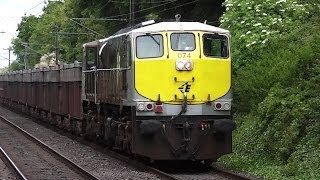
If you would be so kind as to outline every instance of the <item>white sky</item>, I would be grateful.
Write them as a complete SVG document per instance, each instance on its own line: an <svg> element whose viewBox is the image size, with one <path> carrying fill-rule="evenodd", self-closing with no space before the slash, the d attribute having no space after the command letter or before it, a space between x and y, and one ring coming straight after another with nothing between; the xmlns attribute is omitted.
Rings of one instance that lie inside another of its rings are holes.
<svg viewBox="0 0 320 180"><path fill-rule="evenodd" d="M12 45L11 44L11 40L19 33L15 30L17 30L17 25L21 22L21 17L25 15L24 14L28 15L32 14L33 15L41 15L43 7L45 6L45 0L0 0L0 32L6 32L4 33L0 33L0 68L2 68L8 66L8 54L8 50L2 50L7 48ZM11 52L11 54L11 62L17 58Z"/></svg>

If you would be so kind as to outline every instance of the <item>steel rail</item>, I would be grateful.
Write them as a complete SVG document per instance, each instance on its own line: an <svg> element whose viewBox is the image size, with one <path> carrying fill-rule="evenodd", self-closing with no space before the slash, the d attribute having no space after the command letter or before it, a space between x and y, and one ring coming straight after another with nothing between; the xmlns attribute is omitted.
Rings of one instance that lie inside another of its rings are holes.
<svg viewBox="0 0 320 180"><path fill-rule="evenodd" d="M98 180L99 179L87 171L70 160L66 157L59 153L54 150L40 140L35 137L18 126L11 122L7 119L4 116L0 115L0 119L9 125L22 134L33 142L40 146L41 148L58 159L63 163L76 172L80 174L86 179L94 180Z"/></svg>
<svg viewBox="0 0 320 180"><path fill-rule="evenodd" d="M18 177L19 179L23 180L27 180L27 179L24 175L15 164L8 155L2 148L1 146L0 148L0 154L1 158L7 166L9 165L14 172Z"/></svg>
<svg viewBox="0 0 320 180"><path fill-rule="evenodd" d="M202 172L199 174L196 173L198 172L189 173L185 172L181 173L182 172L178 173L175 172L169 173L171 176L175 176L176 179L180 179L183 180L183 179L188 177L190 174L190 178L195 179L195 178L204 179L221 179L219 178L226 179L224 178L235 180L250 180L263 179L261 178L243 174L219 167L215 167L215 164L213 167L203 167L204 169L209 168L208 171L209 172ZM199 163L200 167L195 167L201 169L201 165ZM212 175L212 178L208 178L211 177ZM202 178L200 177L203 176Z"/></svg>
<svg viewBox="0 0 320 180"><path fill-rule="evenodd" d="M213 173L217 172L223 174L228 177L229 177L233 179L246 180L250 180L261 179L260 177L256 177L249 175L240 174L224 168L217 165L213 165L213 168L215 172L211 172Z"/></svg>
<svg viewBox="0 0 320 180"><path fill-rule="evenodd" d="M138 160L133 158L133 159L128 156L124 155L109 149L105 149L101 150L98 145L95 144L95 149L97 149L110 156L121 161L125 162L130 165L138 168L155 174L161 176L161 178L172 180L178 180L178 178L173 175L170 174L157 169L153 167L147 165ZM97 146L99 147L96 147Z"/></svg>
<svg viewBox="0 0 320 180"><path fill-rule="evenodd" d="M150 171L151 171L157 174L161 175L166 178L169 179L174 180L178 180L178 178L173 175L171 175L162 171L152 167L148 167Z"/></svg>

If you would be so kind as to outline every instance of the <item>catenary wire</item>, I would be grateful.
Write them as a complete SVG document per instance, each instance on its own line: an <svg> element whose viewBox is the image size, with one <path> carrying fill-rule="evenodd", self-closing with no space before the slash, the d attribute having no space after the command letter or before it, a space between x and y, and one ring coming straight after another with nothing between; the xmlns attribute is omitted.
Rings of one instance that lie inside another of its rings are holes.
<svg viewBox="0 0 320 180"><path fill-rule="evenodd" d="M172 3L177 1L178 0L174 0L163 4L154 6L147 8L142 9L137 11L132 12L132 13L136 13L144 11L158 7L168 4ZM125 16L130 15L130 13L126 13L124 14L123 14L111 16L105 17L107 18L111 18Z"/></svg>
<svg viewBox="0 0 320 180"><path fill-rule="evenodd" d="M190 4L194 3L200 0L195 0L190 2L189 2L179 5L169 8L159 11L155 12L156 13L164 12L165 11L180 7ZM114 27L120 25L127 24L125 23L122 23L118 24L110 26L108 27ZM145 18L145 16L141 16L136 18L135 19L135 20Z"/></svg>
<svg viewBox="0 0 320 180"><path fill-rule="evenodd" d="M40 5L44 3L44 1L42 1L33 7L26 11L24 12L26 13L34 9Z"/></svg>
<svg viewBox="0 0 320 180"><path fill-rule="evenodd" d="M135 2L135 4L154 4L168 2L172 2L174 1L167 0L163 0L161 1L147 2ZM124 4L128 2L122 1L117 1L114 0L110 2L119 3L123 3Z"/></svg>

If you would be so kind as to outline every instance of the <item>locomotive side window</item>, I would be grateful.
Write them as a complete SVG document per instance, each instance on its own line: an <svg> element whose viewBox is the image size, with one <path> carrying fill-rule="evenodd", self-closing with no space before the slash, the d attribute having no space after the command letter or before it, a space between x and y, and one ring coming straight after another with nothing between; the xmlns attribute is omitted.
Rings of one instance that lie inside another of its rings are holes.
<svg viewBox="0 0 320 180"><path fill-rule="evenodd" d="M130 66L131 60L131 49L130 38L129 41L127 37L118 37L109 40L106 43L102 48L101 53L101 67L98 68L108 69L121 68L126 68Z"/></svg>
<svg viewBox="0 0 320 180"><path fill-rule="evenodd" d="M139 36L137 37L136 42L136 47L137 57L141 59L144 58L151 58L162 57L164 53L163 48L163 39L162 35L156 35L146 34L148 35Z"/></svg>
<svg viewBox="0 0 320 180"><path fill-rule="evenodd" d="M171 44L171 46L172 50L177 51L191 51L195 50L195 38L194 34L190 33L173 33L170 38Z"/></svg>
<svg viewBox="0 0 320 180"><path fill-rule="evenodd" d="M101 59L102 67L99 68L110 69L115 68L116 66L117 59L116 58L116 42L112 39L110 40L109 40L103 48L101 54Z"/></svg>
<svg viewBox="0 0 320 180"><path fill-rule="evenodd" d="M203 45L204 55L208 57L218 57L227 58L228 56L228 41L227 37L223 35L213 34L204 34L203 37Z"/></svg>
<svg viewBox="0 0 320 180"><path fill-rule="evenodd" d="M97 47L90 47L86 48L86 68L87 70L91 69L96 66L97 58L98 57L97 54Z"/></svg>

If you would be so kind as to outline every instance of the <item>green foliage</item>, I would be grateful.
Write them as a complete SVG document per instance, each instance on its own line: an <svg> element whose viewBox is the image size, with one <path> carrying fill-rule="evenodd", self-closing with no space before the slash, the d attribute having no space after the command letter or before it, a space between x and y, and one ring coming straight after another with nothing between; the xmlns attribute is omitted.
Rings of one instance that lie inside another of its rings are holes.
<svg viewBox="0 0 320 180"><path fill-rule="evenodd" d="M228 13L224 14L221 19L222 26L230 28L235 33L240 33L239 39L245 41L247 47L252 45L261 43L263 44L267 41L271 34L280 33L280 34L285 32L291 28L290 26L297 24L303 17L309 13L306 8L306 5L300 4L295 0L257 0L253 1L247 0L227 0L225 3L226 9Z"/></svg>
<svg viewBox="0 0 320 180"><path fill-rule="evenodd" d="M319 21L320 17L316 10L319 6L319 2L314 8L304 4L309 13L308 19L298 20L294 23L286 26L290 31L271 35L266 43L247 47L244 39L239 36L234 37L235 44L234 49L242 55L236 54L236 58L242 58L234 70L234 83L235 117L238 127L234 134L234 154L224 157L221 161L232 167L271 179L320 179L320 158L319 154L320 134L320 50L320 38L318 33L320 29ZM286 18L297 17L293 14L287 14ZM258 29L257 33L261 38L262 36ZM244 30L234 30L239 32ZM284 1L288 3L293 1Z"/></svg>
<svg viewBox="0 0 320 180"><path fill-rule="evenodd" d="M235 69L256 60L256 51L268 48L267 42L274 37L280 37L289 32L303 20L309 18L310 10L306 4L302 4L294 0L254 0L256 1L248 0L225 0L226 12L221 18L221 26L231 30L233 37L233 47L236 47L234 51Z"/></svg>
<svg viewBox="0 0 320 180"><path fill-rule="evenodd" d="M9 69L11 71L22 70L24 67L25 66L17 61L13 61L10 66Z"/></svg>
<svg viewBox="0 0 320 180"><path fill-rule="evenodd" d="M54 51L54 42L55 40L53 32L55 26L62 26L66 21L64 14L64 8L63 3L56 1L58 2L49 2L48 6L44 10L44 14L39 17L31 16L27 16L23 17L21 22L18 26L19 35L13 41L13 46L14 52L17 56L17 59L20 64L24 64L24 60L27 59L28 67L32 67L39 62L41 56L45 54L49 54Z"/></svg>
<svg viewBox="0 0 320 180"><path fill-rule="evenodd" d="M24 43L28 43L30 42L30 38L36 29L35 30L36 25L38 22L38 18L34 16L30 16L26 17L22 17L22 20L18 27L19 34L18 34L17 38L13 39L12 45L13 44L14 53L16 54L18 62L21 63L23 63L24 56L25 52L24 53L25 46L24 48ZM12 69L16 69L16 66L13 62L12 67L13 65Z"/></svg>

